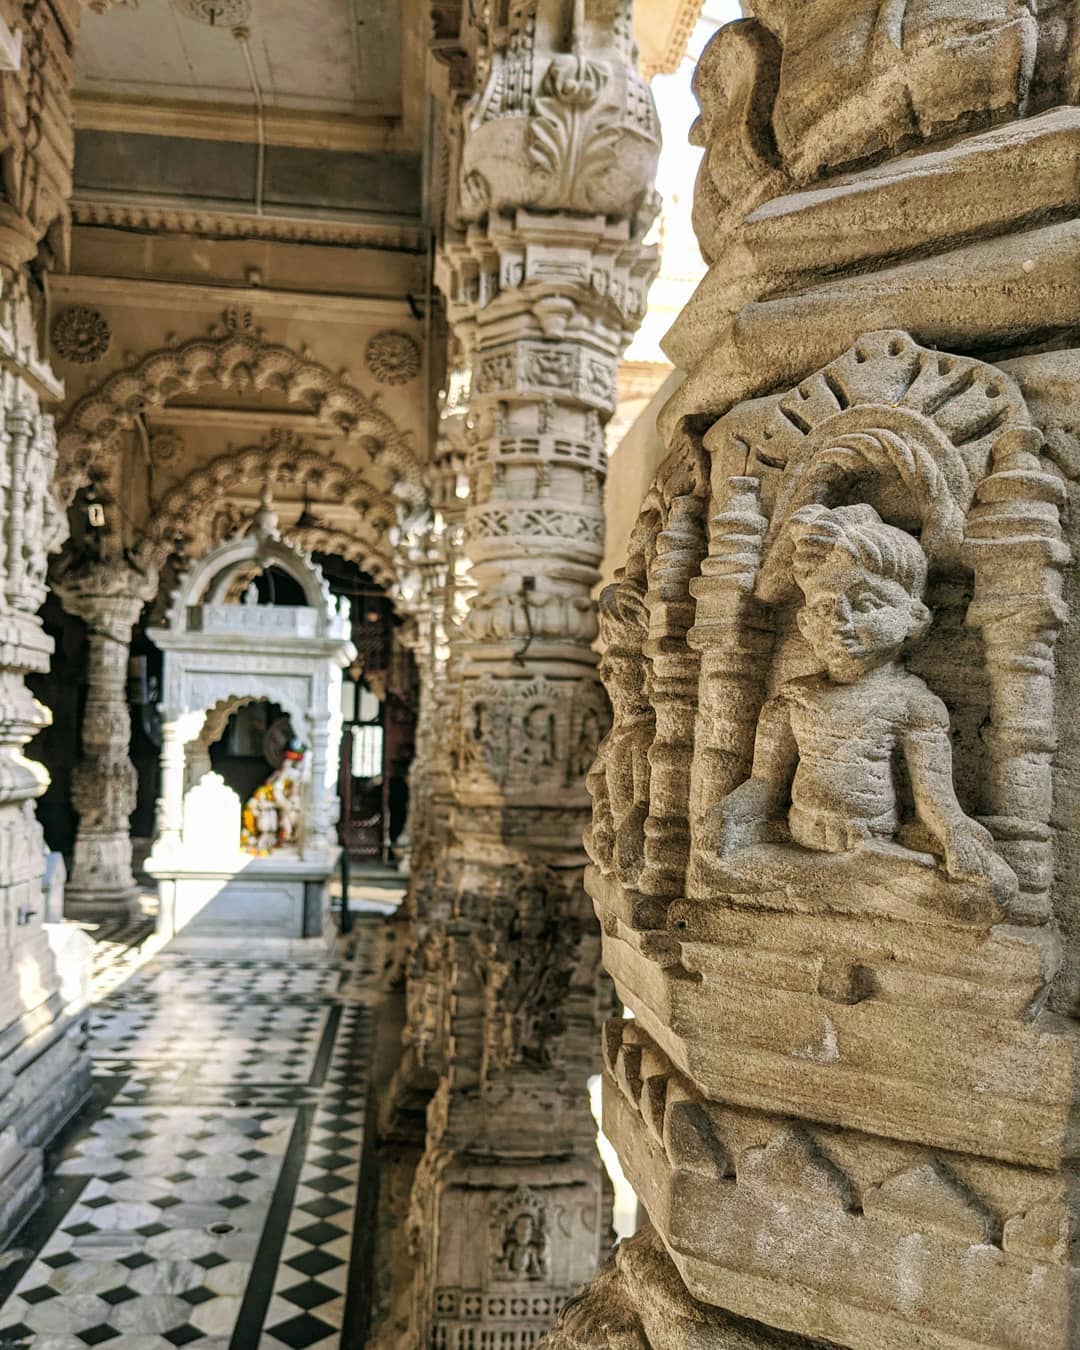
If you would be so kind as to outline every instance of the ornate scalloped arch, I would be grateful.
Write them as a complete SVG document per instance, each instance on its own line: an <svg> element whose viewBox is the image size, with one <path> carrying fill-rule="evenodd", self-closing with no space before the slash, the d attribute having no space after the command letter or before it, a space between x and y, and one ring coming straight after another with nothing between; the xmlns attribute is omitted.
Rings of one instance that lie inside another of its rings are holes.
<svg viewBox="0 0 1080 1350"><path fill-rule="evenodd" d="M134 367L114 374L76 403L58 432L57 493L66 505L89 479L90 471L106 459L119 433L130 428L139 414L209 385L239 391L276 391L315 413L319 421L347 438L362 441L376 463L386 466L394 482L394 493L412 515L425 509L428 501L423 472L407 433L402 432L374 399L365 398L354 386L322 365L283 345L266 342L256 331L246 329L191 340L146 354Z"/></svg>
<svg viewBox="0 0 1080 1350"><path fill-rule="evenodd" d="M189 539L192 552L215 546L218 541L210 537L214 518L221 511L223 498L238 486L254 484L305 491L322 498L349 505L357 515L357 534L334 527L284 531L305 552L334 552L358 562L384 585L393 585L396 578L389 531L396 523L396 509L392 498L372 487L362 473L339 465L313 450L293 447L252 447L218 457L207 465L194 471L164 497L150 523L139 552L142 565L162 567L180 540Z"/></svg>
<svg viewBox="0 0 1080 1350"><path fill-rule="evenodd" d="M208 724L212 733L220 721L219 737L229 716L240 707L250 703L265 700L278 704L291 718L295 732L308 742L310 738L310 723L308 711L300 706L287 690L278 687L272 676L249 674L224 675L220 677L221 692L215 691L214 702L202 710L203 717L191 734L184 738L184 745L203 745L205 749L214 742L203 738Z"/></svg>
<svg viewBox="0 0 1080 1350"><path fill-rule="evenodd" d="M285 530L284 538L306 554L322 553L336 555L354 563L383 587L399 610L403 607L404 599L399 578L389 555L374 551L372 542L338 529L319 527Z"/></svg>

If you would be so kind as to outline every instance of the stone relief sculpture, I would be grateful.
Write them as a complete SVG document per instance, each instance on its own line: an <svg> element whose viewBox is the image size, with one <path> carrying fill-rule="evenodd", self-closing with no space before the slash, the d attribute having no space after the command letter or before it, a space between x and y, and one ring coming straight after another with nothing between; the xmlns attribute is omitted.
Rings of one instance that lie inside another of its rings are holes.
<svg viewBox="0 0 1080 1350"><path fill-rule="evenodd" d="M884 522L871 505L855 505L833 509L812 505L793 514L788 527L794 543L794 576L806 600L796 613L797 628L809 644L823 672L786 681L763 708L758 722L752 776L711 808L701 838L702 849L718 858L731 857L748 844L787 839L806 850L836 854L864 848L903 863L902 853L889 846L898 840L941 857L946 875L956 881L989 880L1002 898L1015 888L1015 877L995 853L990 833L961 810L954 790L948 710L923 679L904 668L904 649L928 631L933 618L924 601L928 563L916 538ZM907 820L896 779L910 786ZM759 875L765 860L759 855L753 861Z"/></svg>
<svg viewBox="0 0 1080 1350"><path fill-rule="evenodd" d="M605 678L615 718L588 779L594 805L586 883L602 926L604 963L633 1019L612 1018L605 1027L604 1128L652 1221L559 1323L552 1347L683 1346L699 1327L702 1345L787 1345L786 1331L864 1350L939 1341L1063 1348L1058 1310L1071 1271L1060 1237L1072 1220L1060 1186L1076 1039L1068 1020L1042 1012L1064 955L1054 916L1055 647L1064 622L1062 512L1065 489L1019 387L1003 369L883 330L867 333L794 387L738 403L703 431L684 424L643 505L626 565L600 603ZM924 1251L917 1302L905 1294L914 1244ZM978 1266L975 1249L1007 1256ZM943 1036L943 1016L965 1029ZM1047 1245L1028 1240L1036 1221Z"/></svg>
<svg viewBox="0 0 1080 1350"><path fill-rule="evenodd" d="M550 1264L549 1242L547 1233L548 1217L546 1209L536 1196L525 1189L519 1189L508 1197L499 1208L496 1217L496 1226L499 1242L495 1273L497 1278L514 1281L539 1281L548 1277Z"/></svg>

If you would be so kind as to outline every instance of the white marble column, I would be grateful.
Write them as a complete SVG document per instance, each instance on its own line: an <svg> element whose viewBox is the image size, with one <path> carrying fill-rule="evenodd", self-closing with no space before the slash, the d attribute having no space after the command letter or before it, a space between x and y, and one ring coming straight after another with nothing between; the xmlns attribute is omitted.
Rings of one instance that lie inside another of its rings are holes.
<svg viewBox="0 0 1080 1350"><path fill-rule="evenodd" d="M130 817L136 802L137 778L129 756L131 727L126 688L131 633L143 607L157 589L157 575L138 573L124 561L96 562L65 570L54 585L66 609L87 623L87 695L82 718L81 742L82 756L73 774L72 803L79 817L72 869L65 896L65 911L77 917L107 917L123 914L134 905L138 891L131 864Z"/></svg>

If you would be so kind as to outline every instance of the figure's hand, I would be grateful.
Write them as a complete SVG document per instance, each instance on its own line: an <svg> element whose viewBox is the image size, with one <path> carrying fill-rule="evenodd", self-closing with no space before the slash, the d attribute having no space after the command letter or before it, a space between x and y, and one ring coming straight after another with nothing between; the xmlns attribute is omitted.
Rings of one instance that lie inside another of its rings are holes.
<svg viewBox="0 0 1080 1350"><path fill-rule="evenodd" d="M707 814L704 835L706 846L710 851L721 856L727 856L743 845L754 841L766 819L769 793L768 785L751 777L721 800Z"/></svg>
<svg viewBox="0 0 1080 1350"><path fill-rule="evenodd" d="M992 835L981 825L969 818L948 828L944 841L945 867L951 877L961 880L975 881L989 877L997 859Z"/></svg>

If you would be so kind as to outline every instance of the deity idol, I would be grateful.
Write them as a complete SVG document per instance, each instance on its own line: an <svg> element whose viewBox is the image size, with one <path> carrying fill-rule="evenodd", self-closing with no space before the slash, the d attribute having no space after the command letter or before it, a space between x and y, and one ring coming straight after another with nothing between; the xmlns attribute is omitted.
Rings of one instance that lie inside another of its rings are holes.
<svg viewBox="0 0 1080 1350"><path fill-rule="evenodd" d="M242 815L242 846L249 852L266 855L278 848L295 846L298 841L302 786L304 779L306 749L294 736L287 745L282 763L255 791L244 807Z"/></svg>

